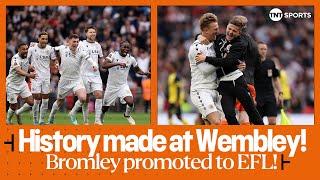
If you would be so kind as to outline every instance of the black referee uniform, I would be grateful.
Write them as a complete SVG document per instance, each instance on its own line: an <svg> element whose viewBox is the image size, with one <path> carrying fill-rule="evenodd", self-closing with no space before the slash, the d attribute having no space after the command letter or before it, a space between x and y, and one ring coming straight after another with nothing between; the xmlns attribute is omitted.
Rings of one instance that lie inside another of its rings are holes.
<svg viewBox="0 0 320 180"><path fill-rule="evenodd" d="M277 70L273 61L269 59L264 60L266 61L261 62L261 63L260 67L256 70L255 75L255 86L257 95L256 98L257 104L257 108L261 116L273 117L277 116L277 108L276 99L274 93L274 89L272 81L273 78L279 77L280 74L278 68Z"/></svg>
<svg viewBox="0 0 320 180"><path fill-rule="evenodd" d="M236 117L235 108L235 103L237 98L241 103L248 114L250 122L256 125L264 125L263 121L258 111L255 106L247 88L247 84L242 73L238 71L237 65L240 64L239 60L245 60L247 55L250 51L249 47L249 43L245 35L241 35L235 38L230 41L227 40L225 35L218 35L215 44L215 50L218 57L209 57L207 56L205 61L213 65L221 68L217 69L217 76L220 80L218 90L222 97L221 102L224 113L229 125L238 125L239 123Z"/></svg>

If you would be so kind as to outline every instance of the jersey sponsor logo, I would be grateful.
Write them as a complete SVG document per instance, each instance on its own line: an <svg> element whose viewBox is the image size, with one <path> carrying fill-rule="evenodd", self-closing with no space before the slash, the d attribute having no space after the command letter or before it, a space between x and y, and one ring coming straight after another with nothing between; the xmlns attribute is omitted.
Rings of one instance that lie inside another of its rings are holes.
<svg viewBox="0 0 320 180"><path fill-rule="evenodd" d="M47 55L39 55L39 59L40 58L44 60L48 60L49 58L49 56Z"/></svg>

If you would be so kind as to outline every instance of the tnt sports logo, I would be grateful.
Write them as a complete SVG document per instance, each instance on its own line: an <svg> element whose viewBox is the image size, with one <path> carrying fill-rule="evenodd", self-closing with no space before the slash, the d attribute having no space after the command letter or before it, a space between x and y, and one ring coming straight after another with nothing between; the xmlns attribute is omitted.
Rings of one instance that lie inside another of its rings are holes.
<svg viewBox="0 0 320 180"><path fill-rule="evenodd" d="M280 21L282 19L283 15L282 11L278 8L274 8L269 12L269 16L272 21Z"/></svg>
<svg viewBox="0 0 320 180"><path fill-rule="evenodd" d="M282 9L276 8L272 8L274 9L271 9L269 13L269 17L271 20L276 22L281 20L284 16L284 18L288 18L291 19L289 18L300 19L306 18L308 19L312 17L312 14L309 12L286 12L284 13L280 10Z"/></svg>

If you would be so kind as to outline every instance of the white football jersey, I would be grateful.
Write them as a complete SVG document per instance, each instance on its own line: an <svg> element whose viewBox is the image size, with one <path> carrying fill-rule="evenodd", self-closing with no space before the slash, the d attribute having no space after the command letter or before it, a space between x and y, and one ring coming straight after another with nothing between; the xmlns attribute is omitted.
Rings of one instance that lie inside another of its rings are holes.
<svg viewBox="0 0 320 180"><path fill-rule="evenodd" d="M136 59L128 53L126 57L122 57L117 51L115 52L113 52L108 55L108 59L110 59L112 63L115 62L117 62L126 63L126 67L123 68L119 66L115 66L111 68L108 69L109 73L107 83L107 87L112 87L117 88L124 84L127 84L127 80L129 71L131 66L135 67L138 65Z"/></svg>
<svg viewBox="0 0 320 180"><path fill-rule="evenodd" d="M55 56L54 48L47 44L45 48L40 48L38 45L38 43L35 43L34 46L30 47L28 50L28 54L27 58L31 63L31 65L35 67L35 70L38 76L38 78L49 79L50 79L50 61L56 59L56 54Z"/></svg>
<svg viewBox="0 0 320 180"><path fill-rule="evenodd" d="M79 46L82 50L86 51L87 53L93 60L96 64L99 64L99 58L103 58L103 54L101 46L98 42L91 43L85 40L82 41L80 41ZM100 76L100 75L99 71L93 71L92 64L86 61L84 61L81 67L81 74L87 76Z"/></svg>
<svg viewBox="0 0 320 180"><path fill-rule="evenodd" d="M21 67L23 71L28 72L29 62L27 58L22 59L19 55L18 53L14 55L11 60L11 64L10 68L9 73L6 79L6 83L12 85L17 86L21 86L24 82L26 77L18 74L17 73L15 69L17 67Z"/></svg>
<svg viewBox="0 0 320 180"><path fill-rule="evenodd" d="M190 64L191 72L191 90L202 89L215 89L218 87L217 80L216 71L216 67L206 62L200 63L201 64L196 64L195 56L199 53L203 53L207 56L216 57L216 54L214 48L214 43L211 43L207 45L199 43L201 42L197 40L190 46L188 56Z"/></svg>
<svg viewBox="0 0 320 180"><path fill-rule="evenodd" d="M92 60L89 55L78 47L75 54L73 54L68 46L62 45L61 46L55 47L55 50L59 52L61 60L60 66L59 67L59 71L61 75L61 79L67 79L72 80L76 79L76 80L80 78L80 68L83 62L86 61L92 61ZM91 67L92 69L92 64Z"/></svg>

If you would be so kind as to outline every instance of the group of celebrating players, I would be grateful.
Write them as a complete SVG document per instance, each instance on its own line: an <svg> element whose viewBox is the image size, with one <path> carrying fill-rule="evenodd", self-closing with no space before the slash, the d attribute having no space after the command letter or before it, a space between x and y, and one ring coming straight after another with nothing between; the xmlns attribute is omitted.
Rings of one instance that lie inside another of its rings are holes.
<svg viewBox="0 0 320 180"><path fill-rule="evenodd" d="M38 43L30 43L30 48L27 43L22 43L17 46L18 52L12 57L10 69L6 81L7 100L10 105L7 113L6 124L12 124L12 116L16 116L18 124L22 124L21 114L26 111L32 109L34 124L54 124L56 114L64 102L65 97L72 91L78 99L69 114L70 120L72 124L77 125L76 113L82 107L83 117L83 124L89 125L88 116L89 113L88 108L89 95L93 94L95 98L95 120L93 124L102 125L104 121L104 115L108 110L110 106L114 105L117 98L120 98L120 102L127 105L124 116L132 126L136 123L130 114L134 107L133 97L127 82L128 75L131 65L137 74L146 76L150 76L150 72L143 72L139 67L135 58L130 54L131 44L127 41L120 42L120 50L112 52L105 58L100 44L96 41L97 29L93 26L88 26L85 30L86 36L86 40L80 41L78 34L71 34L68 38L67 44L53 47L48 44L48 32L41 32L38 36ZM50 67L59 68L60 77L58 85L57 99L53 105L47 123L45 120L46 113L48 109L48 102L50 90ZM104 96L103 95L103 86L99 71L101 69L108 69L109 73ZM18 98L20 97L24 100L24 104L19 109ZM25 80L26 76L31 79L31 89Z"/></svg>

